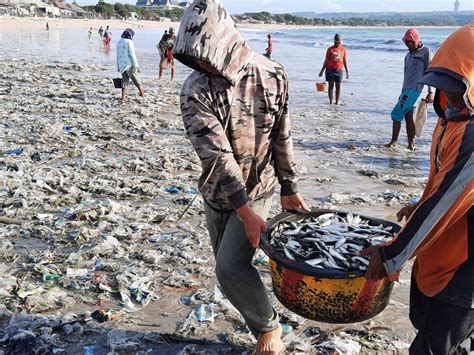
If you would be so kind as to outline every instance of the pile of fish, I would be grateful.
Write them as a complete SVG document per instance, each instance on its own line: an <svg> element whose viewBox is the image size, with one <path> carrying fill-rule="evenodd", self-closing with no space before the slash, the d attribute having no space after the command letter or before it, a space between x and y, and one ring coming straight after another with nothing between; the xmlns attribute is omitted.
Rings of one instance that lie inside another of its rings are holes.
<svg viewBox="0 0 474 355"><path fill-rule="evenodd" d="M372 245L376 245L387 242L393 238L392 226L374 225L359 216L355 216L350 213L343 217L335 213L327 213L316 217L305 217L295 221L283 221L273 228L270 234L270 244L277 252L298 263L303 262L319 269L334 269L344 271L366 270L369 263L367 259L357 256L358 252Z"/></svg>

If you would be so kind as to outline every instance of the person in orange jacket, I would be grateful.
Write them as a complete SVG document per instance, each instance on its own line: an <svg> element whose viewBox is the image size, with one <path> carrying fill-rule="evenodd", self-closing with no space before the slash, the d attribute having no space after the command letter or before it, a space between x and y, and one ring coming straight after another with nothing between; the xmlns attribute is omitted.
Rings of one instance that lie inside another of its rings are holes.
<svg viewBox="0 0 474 355"><path fill-rule="evenodd" d="M388 275L391 280L396 280L404 264L412 257L416 257L413 267L410 295L410 320L418 332L410 348L410 354L470 354L474 345L474 149L474 22L452 33L440 47L420 83L437 88L434 104L439 119L433 134L430 163L430 173L423 195L417 204L403 208L397 215L398 219L407 218L407 224L390 243L366 249L359 254L371 258L366 274L367 279L380 279Z"/></svg>

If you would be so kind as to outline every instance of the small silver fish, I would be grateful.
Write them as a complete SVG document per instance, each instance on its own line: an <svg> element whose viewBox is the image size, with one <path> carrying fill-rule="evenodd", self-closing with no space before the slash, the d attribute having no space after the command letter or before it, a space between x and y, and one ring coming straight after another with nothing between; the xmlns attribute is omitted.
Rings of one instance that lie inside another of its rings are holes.
<svg viewBox="0 0 474 355"><path fill-rule="evenodd" d="M369 262L366 258L356 256L358 252L370 246L385 243L393 237L392 228L381 225L371 225L369 221L349 213L343 217L334 213L328 213L317 217L302 218L292 222L282 222L273 227L270 233L270 244L275 250L294 262L303 262L316 268L344 270L349 271L359 270L366 271Z"/></svg>

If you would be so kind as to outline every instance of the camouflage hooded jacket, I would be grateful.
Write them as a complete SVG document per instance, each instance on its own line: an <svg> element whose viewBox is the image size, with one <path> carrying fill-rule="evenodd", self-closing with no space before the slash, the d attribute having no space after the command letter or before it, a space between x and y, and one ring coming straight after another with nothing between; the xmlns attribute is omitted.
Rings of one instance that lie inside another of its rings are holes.
<svg viewBox="0 0 474 355"><path fill-rule="evenodd" d="M287 73L281 65L253 52L240 35L230 15L217 0L195 0L186 10L179 31L174 51L175 57L184 64L196 70L184 82L181 94L181 110L186 132L202 163L203 170L199 183L199 188L205 200L214 208L227 210L239 208L248 201L272 195L278 179L282 196L297 193L296 184L297 177L288 114L288 84ZM204 183L216 159L218 159L215 168L206 184Z"/></svg>

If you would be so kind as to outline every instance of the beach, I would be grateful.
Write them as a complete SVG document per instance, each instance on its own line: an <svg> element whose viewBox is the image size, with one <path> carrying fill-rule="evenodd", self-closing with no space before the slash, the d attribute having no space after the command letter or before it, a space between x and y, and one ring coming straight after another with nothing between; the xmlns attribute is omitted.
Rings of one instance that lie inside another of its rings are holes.
<svg viewBox="0 0 474 355"><path fill-rule="evenodd" d="M240 316L220 292L216 284L213 255L204 221L202 197L198 197L183 219L177 219L197 193L200 163L186 136L180 115L179 96L182 82L191 71L179 65L176 81L157 81L158 61L155 45L163 29L180 24L142 21L137 31L136 46L144 80L145 98L140 98L134 87L130 87L130 103L119 106L120 92L113 87L111 78L116 77L115 52L104 53L97 37L90 45L85 30L110 25L116 39L129 22L116 21L48 20L51 30L46 34L44 19L0 19L1 44L9 49L0 56L3 70L0 74L0 218L0 304L0 318L4 331L13 314L25 310L36 317L54 316L64 319L101 310L110 313L106 322L82 321L82 330L68 334L63 328L46 330L31 341L37 346L50 344L69 353L80 353L87 346L92 346L96 355L110 351L133 352L178 353L184 349L243 352L252 348L253 340ZM428 173L428 152L434 121L433 111L415 152L407 151L404 132L396 148L381 148L382 143L388 143L391 124L389 114L399 89L404 52L379 49L394 45L376 43L375 48L352 48L351 66L354 78L343 85L343 106L329 106L326 93L317 93L313 84L320 79L306 66L319 67L326 42L311 47L318 59L311 63L301 54L309 51L304 41L313 43L313 37L294 44L292 36L303 36L289 31L276 35L277 58L288 68L290 77L290 117L300 180L299 189L311 207L339 210L395 221L396 211L420 198ZM288 326L284 339L289 351L311 353L328 337L350 345L359 344L361 353L406 353L415 333L408 319L410 267L406 266L394 288L388 307L379 315L365 322L352 324L325 324L307 320L285 309L272 294L268 260L260 250L255 259L276 308ZM371 79L395 68L397 74L387 74L385 83L374 80L370 89L365 81L368 58L376 58L383 67L382 71L370 74ZM251 45L258 52L263 52L265 27L242 30ZM211 304L212 311L199 320L193 307ZM271 217L281 212L276 192ZM371 33L374 40L389 35L398 36L396 32ZM359 32L339 29L349 38L360 36ZM433 42L446 34L430 33ZM2 344L0 349L10 349L12 344ZM20 339L16 346L27 344Z"/></svg>

